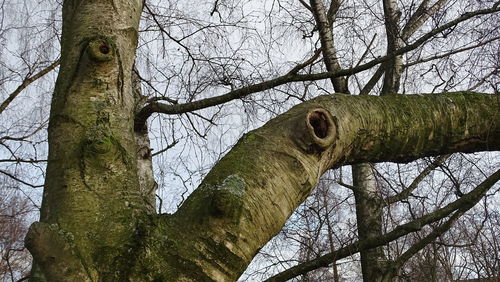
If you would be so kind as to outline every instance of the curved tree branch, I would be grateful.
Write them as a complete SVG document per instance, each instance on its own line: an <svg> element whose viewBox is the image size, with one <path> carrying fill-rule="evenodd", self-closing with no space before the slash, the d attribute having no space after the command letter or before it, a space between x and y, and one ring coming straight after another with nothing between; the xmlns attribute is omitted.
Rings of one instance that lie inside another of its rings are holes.
<svg viewBox="0 0 500 282"><path fill-rule="evenodd" d="M376 96L330 95L322 96L301 104L272 120L262 127L246 134L233 148L210 172L203 181L171 218L165 218L170 227L157 233L188 236L189 245L169 246L178 250L178 255L186 260L197 261L199 266L214 280L234 280L245 270L246 266L260 248L279 232L287 219L318 183L320 175L330 168L363 162L395 161L406 162L425 156L443 154L458 151L500 150L500 114L496 113L499 105L498 95L466 93L450 93L438 95L392 95L381 97ZM387 235L397 237L419 229L439 215L432 213ZM460 200L456 204L445 207L444 212L450 214L467 200ZM206 254L224 254L215 256ZM348 254L350 249L343 249Z"/></svg>
<svg viewBox="0 0 500 282"><path fill-rule="evenodd" d="M500 170L498 170L479 185L473 190L464 196L442 208L408 223L399 226L380 237L376 238L372 238L356 242L333 252L319 257L310 261L294 266L266 280L267 281L285 281L292 278L315 269L328 266L332 262L352 255L362 250L381 246L412 232L419 231L425 225L442 219L454 212L458 213L462 213L473 207L484 195L500 178ZM450 227L455 215L453 215L448 221L436 229L437 231L431 233L422 240L433 240L443 232ZM414 249L409 249L408 254L412 253Z"/></svg>

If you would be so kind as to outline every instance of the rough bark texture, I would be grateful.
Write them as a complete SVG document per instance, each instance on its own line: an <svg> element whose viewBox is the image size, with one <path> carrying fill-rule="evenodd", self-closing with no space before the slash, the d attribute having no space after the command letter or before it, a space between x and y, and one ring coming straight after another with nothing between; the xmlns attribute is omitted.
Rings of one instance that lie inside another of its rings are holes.
<svg viewBox="0 0 500 282"><path fill-rule="evenodd" d="M383 211L384 206L381 199L372 164L364 163L352 166L353 184L356 188L354 192L355 197L358 235L360 240L379 237L383 234ZM393 55L396 50L400 48L402 42L399 30L399 19L401 14L396 0L383 0L384 15L387 44L387 53L390 58L384 65L384 78L380 95L389 95L397 93L399 89L401 72L402 72L402 55ZM384 281L387 259L381 246L376 248L364 250L360 252L362 271L363 277L365 281Z"/></svg>
<svg viewBox="0 0 500 282"><path fill-rule="evenodd" d="M383 235L382 226L383 204L380 197L376 180L372 165L368 163L354 165L352 170L353 174L353 185L355 188L354 192L356 207L356 213L358 236L359 240L373 239ZM382 276L386 260L382 247L360 251L362 271L363 278L367 281L377 281L377 278Z"/></svg>
<svg viewBox="0 0 500 282"><path fill-rule="evenodd" d="M146 131L134 131L134 121L139 93L133 86L133 66L142 1L64 1L61 65L52 104L49 129L49 156L40 222L32 225L26 239L26 243L34 258L32 281L233 281L240 275L260 248L279 231L291 213L309 194L325 170L347 164L370 161L408 161L425 156L461 151L498 150L500 133L497 96L468 93L384 98L341 95L323 96L302 104L244 136L232 150L210 172L200 186L174 215L155 215L152 195L155 185L151 173Z"/></svg>
<svg viewBox="0 0 500 282"><path fill-rule="evenodd" d="M51 108L49 131L49 153L46 180L41 213L41 222L32 226L26 242L42 272L34 271L33 276L50 281L68 281L75 277L86 277L80 281L119 281L128 276L128 269L138 247L135 238L143 221L142 216L152 211L147 204L149 200L140 187L136 157L138 149L133 128L135 101L131 86L131 77L137 41L137 31L143 1L65 1L63 11L63 32L61 45L61 65Z"/></svg>
<svg viewBox="0 0 500 282"><path fill-rule="evenodd" d="M310 3L312 12L319 32L323 55L323 60L328 71L338 71L342 69L338 60L334 40L332 28L332 21L334 20L336 11L339 5L336 0L331 2L330 16L326 11L323 0L311 0ZM345 77L338 77L334 78L331 78L332 83L336 92L344 93L348 93L347 81Z"/></svg>

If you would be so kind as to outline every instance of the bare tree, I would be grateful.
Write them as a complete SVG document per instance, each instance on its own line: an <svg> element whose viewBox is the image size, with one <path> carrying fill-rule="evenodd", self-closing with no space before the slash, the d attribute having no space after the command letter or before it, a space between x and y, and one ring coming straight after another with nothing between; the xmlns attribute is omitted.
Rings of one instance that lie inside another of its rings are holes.
<svg viewBox="0 0 500 282"><path fill-rule="evenodd" d="M17 277L25 276L29 273L31 261L30 255L24 247L23 237L25 236L29 225L29 216L33 214L33 208L30 202L24 197L16 193L15 189L9 188L2 184L0 191L0 252L1 256L0 263L0 277L4 277L3 280L8 281L16 281ZM6 181L3 183L8 183L13 181Z"/></svg>
<svg viewBox="0 0 500 282"><path fill-rule="evenodd" d="M490 93L496 77L494 57L495 27L484 23L497 15L498 3L469 3L463 6L444 1L415 3L383 2L383 8L367 1L359 5L347 2L248 2L216 1L193 8L191 3L168 2L164 4L123 1L103 2L66 1L63 5L60 65L49 118L41 112L42 121L16 137L45 146L44 121L48 119L48 156L31 158L39 149L12 150L10 144L4 146L9 153L4 162L37 164L47 162L40 170L46 181L40 221L31 227L26 242L35 259L33 277L51 280L236 280L258 250L278 232L292 212L311 192L323 172L343 165L386 161L405 162L426 156L497 149L498 123L496 96L469 92L435 95L383 95L388 97L329 95L312 99L318 92L371 93L424 93L474 89ZM344 183L358 198L358 210L367 206L362 201L374 203L371 210L357 212L372 215L376 232L366 231L357 242L336 240L329 193L320 193L311 210L303 210L307 233L296 233L303 249L300 264L272 278L278 280L303 275L313 277L323 270L305 274L360 251L362 261L372 261L372 271L382 279L391 279L411 256L435 240L479 200L498 179L498 172L490 171L469 191L462 191L463 197L417 214L407 225L394 220L394 229L384 233L384 210L409 198L417 185L401 186L383 198L382 182L372 164L355 167L352 184ZM6 87L5 104L13 109L25 86L51 73L58 63L56 55L31 71L14 87ZM393 258L378 247L435 223L418 241ZM4 175L32 189L40 185L28 170L24 174L3 169ZM162 186L161 194L178 194L160 199L172 214L157 214L155 191ZM370 224L358 215L358 231ZM241 135L275 117L260 129ZM2 118L15 118L3 110ZM233 139L241 140L229 151ZM199 188L187 196L202 178ZM14 121L8 128L20 128ZM418 86L418 77L427 82ZM387 34L381 42L377 34ZM421 169L423 179L429 169ZM178 182L181 188L169 188ZM314 214L319 221L309 221Z"/></svg>

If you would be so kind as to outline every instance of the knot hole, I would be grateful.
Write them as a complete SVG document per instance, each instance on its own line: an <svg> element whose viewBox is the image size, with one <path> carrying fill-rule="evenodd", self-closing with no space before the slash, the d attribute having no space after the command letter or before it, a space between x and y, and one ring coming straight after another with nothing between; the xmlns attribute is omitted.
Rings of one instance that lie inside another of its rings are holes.
<svg viewBox="0 0 500 282"><path fill-rule="evenodd" d="M99 47L99 51L103 54L108 54L110 51L109 47L105 44L104 43Z"/></svg>
<svg viewBox="0 0 500 282"><path fill-rule="evenodd" d="M322 139L328 136L329 128L329 121L326 115L321 111L316 110L310 113L308 121L312 128L313 128L314 132L317 137Z"/></svg>

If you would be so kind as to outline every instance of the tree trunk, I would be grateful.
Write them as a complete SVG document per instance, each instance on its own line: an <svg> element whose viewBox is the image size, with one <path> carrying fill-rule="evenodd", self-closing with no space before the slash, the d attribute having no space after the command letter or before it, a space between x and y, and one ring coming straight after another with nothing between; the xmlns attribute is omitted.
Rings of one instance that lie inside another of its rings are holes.
<svg viewBox="0 0 500 282"><path fill-rule="evenodd" d="M381 200L379 188L376 181L374 168L372 164L365 163L352 166L353 184L356 188L355 192L354 190L359 241L371 238L375 238L383 235L383 220L384 205ZM400 48L401 39L399 29L399 24L400 12L397 1L393 0L383 0L384 13L387 44L387 55L392 57L384 63L384 78L380 95L388 95L397 93L399 89L400 79L402 68L402 55L393 55L396 50ZM390 274L386 274L387 266L386 268L387 260L382 247L379 247L371 249L360 251L363 280L367 282L374 281L390 281Z"/></svg>
<svg viewBox="0 0 500 282"><path fill-rule="evenodd" d="M136 105L131 78L138 36L137 32L143 1L65 1L63 11L63 30L61 46L61 66L52 102L49 129L49 153L46 180L40 222L32 226L27 243L42 271L34 271L33 275L43 277L50 281L67 281L71 280L94 281L101 280L120 281L129 275L130 264L140 246L137 241L147 216L155 211L148 188L140 186L146 182L138 167L141 163L137 155L143 145L138 143L140 133L134 133L133 126Z"/></svg>
<svg viewBox="0 0 500 282"><path fill-rule="evenodd" d="M383 204L380 197L372 165L368 163L353 165L353 185L355 188L354 192L356 208L356 213L359 241L381 236L383 232L382 228L383 224L382 220ZM384 272L386 260L382 247L379 247L371 249L360 251L363 281L379 281Z"/></svg>

